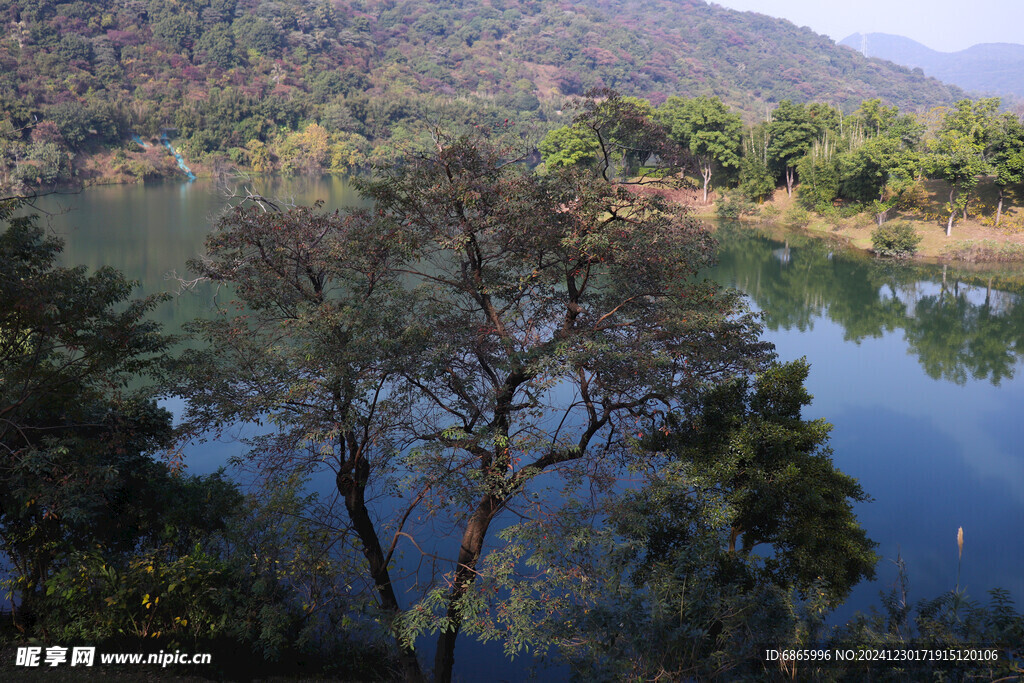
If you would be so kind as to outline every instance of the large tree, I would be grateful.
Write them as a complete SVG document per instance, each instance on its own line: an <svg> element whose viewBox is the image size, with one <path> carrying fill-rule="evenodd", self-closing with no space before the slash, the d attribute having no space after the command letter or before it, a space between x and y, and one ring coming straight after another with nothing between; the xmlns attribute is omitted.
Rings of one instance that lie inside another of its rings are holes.
<svg viewBox="0 0 1024 683"><path fill-rule="evenodd" d="M950 236L958 212L966 220L969 201L980 176L991 169L985 154L989 139L993 133L993 119L999 104L999 98L990 98L977 101L962 100L945 114L943 121L935 139L930 141L930 154L926 161L929 173L941 178L949 184L948 219L945 235Z"/></svg>
<svg viewBox="0 0 1024 683"><path fill-rule="evenodd" d="M197 325L210 347L189 355L191 410L197 428L236 419L270 420L276 429L255 441L252 456L265 468L330 468L380 603L399 637L405 677L423 677L413 643L424 630L438 632L433 677L451 680L454 651L496 520L503 515L534 509L544 480L556 488L576 480L606 486L630 461L644 461L632 438L637 424L655 424L666 411L691 403L706 386L758 368L770 351L737 295L695 277L713 256L712 239L683 209L608 180L614 152L670 158L672 146L632 104L610 97L587 108L580 119L602 143L594 169L531 174L513 152L476 137L437 137L435 150L406 158L363 186L375 209L346 215L299 208L283 213L237 210L226 216L208 243L208 258L198 266L201 275L232 284L243 309L224 309L221 319ZM439 570L416 604L400 601L392 562L401 550L420 553ZM452 529L455 549L429 548L429 528Z"/></svg>
<svg viewBox="0 0 1024 683"><path fill-rule="evenodd" d="M997 119L988 151L995 174L995 182L998 188L998 201L995 225L1000 225L1004 201L1007 188L1024 182L1024 128L1019 117L1013 114L1007 113Z"/></svg>
<svg viewBox="0 0 1024 683"><path fill-rule="evenodd" d="M637 447L649 453L648 467L635 470L631 482L605 499L597 524L591 507L570 500L556 515L528 519L504 533L515 542L489 559L488 584L510 592L510 607L485 613L490 629L517 631L522 643L544 649L554 646L581 680L745 678L764 677L763 641L784 647L803 647L814 641L807 627L841 602L859 580L872 576L877 556L852 512L852 505L867 498L853 479L834 468L827 443L830 426L822 420L803 420L800 411L811 401L803 385L809 368L805 361L771 366L755 378L740 378L713 388L684 415L671 415L653 431L637 431Z"/></svg>
<svg viewBox="0 0 1024 683"><path fill-rule="evenodd" d="M786 180L787 192L791 197L795 180L797 162L806 154L821 131L805 105L783 100L772 113L770 121L767 125L768 142L767 158L781 168Z"/></svg>
<svg viewBox="0 0 1024 683"><path fill-rule="evenodd" d="M861 202L872 202L879 225L885 222L889 211L896 206L905 191L912 186L918 174L920 155L906 147L895 137L883 135L870 138L854 149L840 156L838 161L840 180L839 189L843 197Z"/></svg>
<svg viewBox="0 0 1024 683"><path fill-rule="evenodd" d="M698 162L703 182L703 202L707 203L708 191L713 170L717 168L738 168L740 159L739 155L742 121L739 115L730 111L719 98L701 97L688 99L672 96L658 109L658 115L666 127L671 138L690 151Z"/></svg>
<svg viewBox="0 0 1024 683"><path fill-rule="evenodd" d="M398 282L405 235L365 211L347 215L308 208L269 211L262 201L258 207L237 208L224 215L206 243L207 257L192 265L202 278L231 285L245 310L229 306L218 308L210 319L197 320L191 328L205 348L184 353L181 360L184 383L179 391L189 397L189 423L196 432L208 432L233 421L256 422L269 419L275 430L252 439L252 458L267 477L307 475L329 468L348 520L352 543L365 556L365 570L385 619L391 621L401 610L392 571L397 542L405 531L403 515L411 514L416 504L399 508L392 528L381 528L373 520L372 499L397 482L394 472L402 463L403 416L410 406L393 378L401 373L425 334L409 315L410 305ZM423 678L413 649L401 646L398 659L408 681Z"/></svg>
<svg viewBox="0 0 1024 683"><path fill-rule="evenodd" d="M47 621L53 600L54 579L86 553L101 556L109 567L141 550L163 547L177 556L186 555L198 537L217 528L239 499L230 486L216 478L201 480L174 476L166 464L153 460L149 454L170 444L171 415L154 403L152 373L162 368L168 344L157 323L146 318L160 298L131 299L132 283L110 267L88 275L84 267L65 268L56 264L63 243L44 234L31 216L20 215L21 202L0 203L0 220L7 223L0 235L0 549L6 556L9 590L17 595L17 621L24 630ZM70 610L83 606L63 603Z"/></svg>

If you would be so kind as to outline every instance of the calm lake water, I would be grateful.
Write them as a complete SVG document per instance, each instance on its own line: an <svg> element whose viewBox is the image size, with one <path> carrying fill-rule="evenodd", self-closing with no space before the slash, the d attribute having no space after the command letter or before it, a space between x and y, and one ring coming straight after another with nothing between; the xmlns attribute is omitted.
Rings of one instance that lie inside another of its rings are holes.
<svg viewBox="0 0 1024 683"><path fill-rule="evenodd" d="M717 232L722 245L719 265L709 276L748 294L752 307L763 312L767 339L774 343L782 361L806 356L812 365L808 386L815 398L805 417L824 417L833 424L832 445L837 466L857 478L874 500L857 508L858 516L883 557L876 582L858 587L841 618L874 602L896 579L893 561L899 553L907 563L911 600L936 596L955 587L957 567L956 528L963 526L965 538L961 583L972 598L987 598L986 590L1007 588L1018 601L1024 600L1024 377L1024 267L969 271L962 268L881 263L797 236L771 236L746 227L724 225ZM140 282L143 294L178 290L170 273L186 274L186 260L200 253L204 236L227 200L211 181L94 188L81 194L46 198L39 203L52 230L66 240L65 263L114 266ZM358 195L341 179L264 181L258 189L269 196L293 196L299 204L321 199L329 209L358 204ZM170 332L206 311L210 291L183 294L156 312ZM214 471L237 445L208 444L189 453L188 462L194 472ZM481 660L475 673L466 640L457 654L461 676L494 678L494 661Z"/></svg>

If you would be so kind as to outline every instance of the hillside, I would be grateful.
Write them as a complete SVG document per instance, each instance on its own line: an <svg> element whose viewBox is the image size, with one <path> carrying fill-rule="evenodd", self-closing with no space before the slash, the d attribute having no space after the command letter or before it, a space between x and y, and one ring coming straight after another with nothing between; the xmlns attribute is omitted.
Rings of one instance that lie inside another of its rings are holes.
<svg viewBox="0 0 1024 683"><path fill-rule="evenodd" d="M12 0L0 8L5 37L0 44L0 182L46 183L83 170L86 158L96 174L141 178L164 173L158 162L138 157L138 147L117 148L136 134L151 139L166 131L177 138L190 162L205 171L221 163L244 163L258 170L271 167L265 143L318 122L312 134L288 142L302 153L287 173L320 166L342 169L358 158L386 159L429 121L499 123L506 119L549 127L565 99L602 85L659 102L669 95L717 95L752 121L764 116L765 104L785 99L826 101L851 111L864 99L878 97L907 111L950 103L963 93L910 70L861 56L783 20L729 10L697 0L587 0L576 2L541 2L537 0L469 0L430 4L422 0L279 0L96 0L92 1Z"/></svg>
<svg viewBox="0 0 1024 683"><path fill-rule="evenodd" d="M925 74L976 93L1024 97L1024 45L1005 43L990 43L975 45L959 52L943 52L934 50L905 37L879 33L853 34L839 44L855 49L868 57L878 58L911 68L920 68Z"/></svg>

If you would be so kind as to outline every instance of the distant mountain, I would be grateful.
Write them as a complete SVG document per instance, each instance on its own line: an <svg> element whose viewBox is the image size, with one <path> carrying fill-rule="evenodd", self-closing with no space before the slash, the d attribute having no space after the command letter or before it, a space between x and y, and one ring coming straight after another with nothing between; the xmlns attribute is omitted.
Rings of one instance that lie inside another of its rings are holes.
<svg viewBox="0 0 1024 683"><path fill-rule="evenodd" d="M976 93L1024 97L1024 45L1007 43L988 43L976 45L958 52L939 52L905 37L881 33L860 34L856 33L844 39L840 44L854 49L867 57L879 58L911 68L919 68L927 75Z"/></svg>

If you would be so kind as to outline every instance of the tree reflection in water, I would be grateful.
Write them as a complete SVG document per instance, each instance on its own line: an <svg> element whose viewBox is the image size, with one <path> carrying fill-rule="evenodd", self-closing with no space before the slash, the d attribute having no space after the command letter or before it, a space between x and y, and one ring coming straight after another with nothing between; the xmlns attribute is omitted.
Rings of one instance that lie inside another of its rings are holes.
<svg viewBox="0 0 1024 683"><path fill-rule="evenodd" d="M964 384L970 378L997 384L1013 377L1024 351L1024 274L996 270L976 271L960 266L895 263L874 259L866 255L838 250L830 241L789 234L783 242L757 230L726 223L716 233L722 245L713 278L744 291L762 311L767 329L808 331L821 316L842 326L845 340L857 343L864 339L902 330L909 352L915 355L930 378Z"/></svg>

